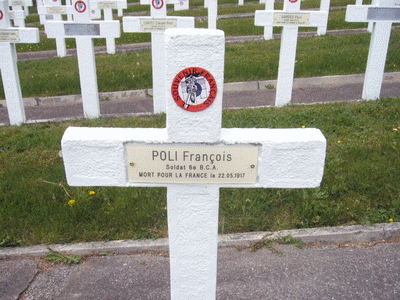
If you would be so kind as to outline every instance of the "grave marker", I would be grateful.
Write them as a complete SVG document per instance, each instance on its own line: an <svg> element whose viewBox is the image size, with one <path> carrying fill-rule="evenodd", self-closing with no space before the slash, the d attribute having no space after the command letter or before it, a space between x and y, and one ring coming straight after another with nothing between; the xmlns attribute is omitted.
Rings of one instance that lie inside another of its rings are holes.
<svg viewBox="0 0 400 300"><path fill-rule="evenodd" d="M194 28L194 17L173 17L166 16L166 5L164 0L155 1L145 0L141 0L139 4L149 4L151 7L151 17L123 17L123 28L124 32L151 32L152 60L153 92L153 99L154 113L159 113L166 112L166 93L164 73L165 73L164 36L164 31L168 28ZM166 3L178 3L180 0L174 0L173 1L169 1Z"/></svg>
<svg viewBox="0 0 400 300"><path fill-rule="evenodd" d="M306 188L319 186L323 175L326 146L326 141L319 129L253 129L241 128L221 129L225 35L221 30L192 29L167 29L166 34L166 79L169 92L167 103L167 128L68 128L62 139L62 151L68 184L74 186L102 186L167 187L168 226L171 281L171 299L215 299L216 293L217 252L219 187L245 188Z"/></svg>
<svg viewBox="0 0 400 300"><path fill-rule="evenodd" d="M298 27L313 27L326 26L328 18L328 13L325 11L300 11L300 4L301 0L284 0L284 5L283 10L266 10L262 11L258 10L255 13L255 26L283 26L281 38L281 42L278 74L275 106L283 106L291 102L295 62L298 34Z"/></svg>
<svg viewBox="0 0 400 300"><path fill-rule="evenodd" d="M204 0L204 7L207 7L208 9L208 29L217 29L217 16L218 4L218 0Z"/></svg>
<svg viewBox="0 0 400 300"><path fill-rule="evenodd" d="M374 5L348 5L346 12L346 22L367 22L372 23L372 29L371 38L363 88L362 98L366 100L371 100L378 99L380 95L383 78L387 52L390 38L392 23L395 22L400 22L400 0L377 0Z"/></svg>
<svg viewBox="0 0 400 300"><path fill-rule="evenodd" d="M12 8L12 10L9 14L10 19L14 19L14 25L18 27L25 27L25 18L29 13L28 6L32 6L33 5L32 0L13 0L9 2L9 4Z"/></svg>
<svg viewBox="0 0 400 300"><path fill-rule="evenodd" d="M15 43L39 43L39 30L36 28L12 27L10 22L9 11L9 5L8 0L0 0L0 68L7 106L10 123L12 125L19 125L25 122L26 118L22 96L18 72L17 65L17 55L15 45Z"/></svg>
<svg viewBox="0 0 400 300"><path fill-rule="evenodd" d="M82 99L85 118L95 118L100 116L99 100L93 41L92 39L96 37L102 37L104 38L111 37L115 38L120 36L120 28L119 21L91 21L91 13L90 4L88 0L73 0L72 6L65 5L66 13L72 13L75 21L54 21L45 23L45 32L49 38L66 37L76 39L76 44Z"/></svg>
<svg viewBox="0 0 400 300"><path fill-rule="evenodd" d="M120 10L125 9L127 8L127 4L126 0L116 0L112 1L108 0L104 1L105 0L99 0L95 1L91 1L91 8L97 10L103 10L104 14L104 20L108 20L109 21L113 20L113 18L112 9L116 9ZM106 39L107 53L112 54L116 53L115 39L112 37L106 37Z"/></svg>

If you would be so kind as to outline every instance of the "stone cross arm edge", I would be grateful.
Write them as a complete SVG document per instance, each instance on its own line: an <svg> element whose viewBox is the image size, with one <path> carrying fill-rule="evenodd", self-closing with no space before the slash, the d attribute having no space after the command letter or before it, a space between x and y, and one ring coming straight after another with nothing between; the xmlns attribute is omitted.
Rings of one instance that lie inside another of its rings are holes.
<svg viewBox="0 0 400 300"><path fill-rule="evenodd" d="M302 24L298 26L305 27L317 27L327 23L328 13L324 11L296 11L292 12L273 10L257 10L255 13L255 19L254 24L257 26L272 26L276 25L274 17L276 15L283 15L294 14L300 16L300 15L309 16L308 24Z"/></svg>
<svg viewBox="0 0 400 300"><path fill-rule="evenodd" d="M255 183L247 184L227 183L218 185L219 187L268 188L307 188L318 187L322 181L326 152L326 140L320 130L311 128L299 129L266 129L235 128L221 130L221 139L219 143L225 146L234 145L258 145L258 175ZM62 151L68 185L74 186L118 186L122 187L137 186L168 186L172 183L133 183L128 181L126 144L147 144L178 145L168 142L167 129L129 128L90 128L68 127L62 139ZM212 147L217 144L211 143Z"/></svg>

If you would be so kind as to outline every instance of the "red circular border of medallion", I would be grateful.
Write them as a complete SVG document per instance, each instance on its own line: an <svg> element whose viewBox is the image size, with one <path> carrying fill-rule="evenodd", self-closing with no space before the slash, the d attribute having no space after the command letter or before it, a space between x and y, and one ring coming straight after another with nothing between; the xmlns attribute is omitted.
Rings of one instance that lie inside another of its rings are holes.
<svg viewBox="0 0 400 300"><path fill-rule="evenodd" d="M290 3L295 3L299 0L289 0Z"/></svg>
<svg viewBox="0 0 400 300"><path fill-rule="evenodd" d="M217 93L217 85L215 80L212 74L208 71L200 67L189 67L180 71L174 78L172 82L171 89L171 93L174 100L177 105L183 109L188 111L195 112L201 111L209 107L214 101L216 97ZM208 82L210 90L209 91L206 100L199 104L186 104L184 100L181 97L179 91L181 81L190 75L195 75L203 77Z"/></svg>
<svg viewBox="0 0 400 300"><path fill-rule="evenodd" d="M2 11L0 9L0 20L2 20L4 15Z"/></svg>
<svg viewBox="0 0 400 300"><path fill-rule="evenodd" d="M82 13L86 11L86 3L82 1L77 1L74 6L75 10L79 13ZM80 10L78 7L79 4L83 4L83 6Z"/></svg>
<svg viewBox="0 0 400 300"><path fill-rule="evenodd" d="M151 2L153 7L156 9L161 9L164 5L164 0L158 0L160 1L160 5L157 6L155 2L156 2L156 0L152 0L152 2Z"/></svg>

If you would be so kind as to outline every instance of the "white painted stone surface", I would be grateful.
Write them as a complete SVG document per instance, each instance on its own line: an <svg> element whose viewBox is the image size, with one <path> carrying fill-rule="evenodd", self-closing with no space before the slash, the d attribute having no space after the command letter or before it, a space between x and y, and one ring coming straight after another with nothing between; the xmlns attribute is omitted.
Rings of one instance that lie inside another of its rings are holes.
<svg viewBox="0 0 400 300"><path fill-rule="evenodd" d="M18 71L17 66L17 56L15 43L39 43L39 32L37 28L12 27L10 22L9 11L9 2L6 0L0 0L0 14L2 17L0 20L0 31L11 31L18 36L15 41L0 41L0 66L1 74L7 105L8 114L11 125L19 125L25 122L26 118L22 96Z"/></svg>
<svg viewBox="0 0 400 300"><path fill-rule="evenodd" d="M362 95L362 99L369 100L374 100L379 99L380 95L384 72L392 25L393 22L400 22L400 0L375 0L373 5L348 5L346 12L346 22L368 22L372 29L371 38L364 83ZM394 12L398 12L391 14L383 13L378 21L375 16L379 11Z"/></svg>
<svg viewBox="0 0 400 300"><path fill-rule="evenodd" d="M207 7L208 9L208 29L217 29L217 16L218 4L218 0L204 0L204 7Z"/></svg>
<svg viewBox="0 0 400 300"><path fill-rule="evenodd" d="M290 187L295 188L318 187L322 179L325 155L326 141L319 129L246 129L236 128L234 129L222 129L219 143L228 144L250 144L255 143L260 144L259 169L259 178L255 184L244 184L243 187L285 188ZM85 128L71 127L66 130L62 140L63 157L68 184L72 186L155 186L151 184L142 184L129 183L127 180L124 144L131 141L142 143L169 143L167 129L127 128ZM223 187L235 187L229 184L224 184ZM168 184L159 184L159 186L168 186Z"/></svg>
<svg viewBox="0 0 400 300"><path fill-rule="evenodd" d="M276 98L275 105L279 107L286 105L291 101L293 82L296 53L298 33L299 26L306 27L318 27L327 25L328 15L326 11L300 11L301 0L299 0L292 2L288 0L284 0L283 10L257 10L255 13L255 26L283 26L280 51L277 84ZM290 24L278 23L278 17L283 15L290 15L294 18L299 17L301 20L296 24L297 21Z"/></svg>
<svg viewBox="0 0 400 300"><path fill-rule="evenodd" d="M71 127L66 130L62 140L62 150L68 185L81 186L167 186L168 225L171 272L171 299L216 299L217 245L219 193L219 187L282 187L286 188L318 186L322 179L325 157L326 141L319 129L221 129L223 82L224 51L225 39L222 31L199 29L168 29L165 34L166 54L166 88L170 90L174 78L180 71L189 67L203 68L213 75L217 84L217 97L211 105L199 112L193 112L180 108L175 102L170 91L167 101L167 128L158 129L146 128L85 128ZM127 142L131 145L157 144L166 145L207 145L215 147L222 145L258 145L258 177L255 183L247 184L230 183L223 184L141 183L128 182L127 171L128 166L126 148Z"/></svg>
<svg viewBox="0 0 400 300"><path fill-rule="evenodd" d="M320 11L323 11L327 13L329 18L330 0L321 0L320 9ZM322 25L317 28L317 34L318 36L323 35L325 35L327 30L327 21L326 23Z"/></svg>

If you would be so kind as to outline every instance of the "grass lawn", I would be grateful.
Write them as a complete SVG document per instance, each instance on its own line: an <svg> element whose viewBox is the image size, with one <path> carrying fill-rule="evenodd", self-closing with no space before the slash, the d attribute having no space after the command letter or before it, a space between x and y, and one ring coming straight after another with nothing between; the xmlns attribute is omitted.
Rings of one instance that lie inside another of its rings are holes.
<svg viewBox="0 0 400 300"><path fill-rule="evenodd" d="M220 206L220 233L243 232L357 224L368 224L393 221L400 221L400 121L400 98L356 103L342 103L255 109L225 110L223 114L223 127L297 128L302 126L320 128L327 139L328 144L324 178L320 189L221 189ZM61 136L68 126L141 127L165 127L165 115L157 115L152 117L119 118L75 121L29 125L0 127L0 246L19 244L27 245L70 242L165 237L167 233L166 204L166 188L155 188L69 187L66 182L62 160L59 156Z"/></svg>
<svg viewBox="0 0 400 300"><path fill-rule="evenodd" d="M340 35L331 35L309 38L302 38L298 40L295 70L295 77L301 77L335 75L364 73L366 64L370 40L370 34ZM18 63L19 73L23 97L80 94L80 85L77 61L76 57L41 60L23 61ZM251 42L226 45L225 60L225 82L277 79L280 45L280 40L265 41ZM119 53L113 55L103 54L96 55L98 86L100 92L151 88L152 84L151 63L151 50L137 52ZM400 71L400 58L399 54L400 44L400 31L394 30L391 35L385 70L387 72ZM2 84L0 84L0 98L4 99L4 93Z"/></svg>

